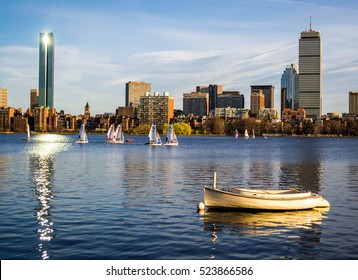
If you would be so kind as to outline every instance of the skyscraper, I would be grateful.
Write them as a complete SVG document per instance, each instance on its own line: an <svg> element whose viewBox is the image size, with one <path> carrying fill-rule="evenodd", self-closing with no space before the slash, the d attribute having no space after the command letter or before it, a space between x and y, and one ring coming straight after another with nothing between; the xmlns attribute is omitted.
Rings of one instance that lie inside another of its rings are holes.
<svg viewBox="0 0 358 280"><path fill-rule="evenodd" d="M37 103L39 103L38 99L39 99L38 89L31 89L30 92L30 109L33 110L34 110L35 106L36 107L40 105Z"/></svg>
<svg viewBox="0 0 358 280"><path fill-rule="evenodd" d="M283 109L288 108L296 110L298 109L298 100L299 82L299 78L297 65L293 64L287 66L286 69L282 75L281 80L281 114L283 110Z"/></svg>
<svg viewBox="0 0 358 280"><path fill-rule="evenodd" d="M157 91L152 95L147 93L140 97L139 114L139 120L140 124L152 124L154 121L157 125L159 127L165 123L169 124L170 120L174 117L174 97L169 96L169 92L165 92L161 96Z"/></svg>
<svg viewBox="0 0 358 280"><path fill-rule="evenodd" d="M216 108L225 108L229 107L234 108L244 108L244 95L241 95L239 91L223 91L221 95L218 95L217 100L217 104Z"/></svg>
<svg viewBox="0 0 358 280"><path fill-rule="evenodd" d="M265 108L265 96L262 90L260 89L256 89L251 92L250 112L251 115L258 117L260 109L261 109Z"/></svg>
<svg viewBox="0 0 358 280"><path fill-rule="evenodd" d="M262 92L264 95L264 108L274 108L274 86L272 85L251 85L251 92L262 90Z"/></svg>
<svg viewBox="0 0 358 280"><path fill-rule="evenodd" d="M299 107L303 107L305 110L308 118L312 118L316 119L321 117L322 113L322 95L321 91L322 87L321 64L322 55L321 46L321 35L319 31L312 30L310 23L310 30L301 32L301 37L299 40Z"/></svg>
<svg viewBox="0 0 358 280"><path fill-rule="evenodd" d="M39 101L38 99L39 106L47 107L51 109L54 108L54 55L55 41L53 33L49 32L46 30L42 33L40 33L39 52Z"/></svg>
<svg viewBox="0 0 358 280"><path fill-rule="evenodd" d="M358 91L350 91L349 94L349 113L352 114L358 114Z"/></svg>
<svg viewBox="0 0 358 280"><path fill-rule="evenodd" d="M126 84L126 95L125 106L128 107L138 107L140 102L140 97L145 95L147 92L151 93L151 83L142 82L130 81Z"/></svg>
<svg viewBox="0 0 358 280"><path fill-rule="evenodd" d="M204 93L208 93L209 95L209 111L212 110L214 110L217 106L217 101L218 95L221 95L222 93L222 85L212 84L208 85L210 86L196 86L196 92Z"/></svg>
<svg viewBox="0 0 358 280"><path fill-rule="evenodd" d="M185 114L192 114L196 116L207 116L209 112L209 93L193 92L191 93L184 93L183 96L183 110Z"/></svg>
<svg viewBox="0 0 358 280"><path fill-rule="evenodd" d="M7 108L8 106L8 89L4 88L0 88L0 107L2 107Z"/></svg>

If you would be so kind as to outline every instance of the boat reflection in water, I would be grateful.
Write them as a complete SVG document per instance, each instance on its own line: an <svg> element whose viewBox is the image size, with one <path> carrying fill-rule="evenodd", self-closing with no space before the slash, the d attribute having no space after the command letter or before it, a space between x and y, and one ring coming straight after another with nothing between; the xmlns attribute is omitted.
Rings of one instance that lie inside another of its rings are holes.
<svg viewBox="0 0 358 280"><path fill-rule="evenodd" d="M36 135L36 136L28 149L30 155L29 160L29 168L32 181L34 185L34 194L39 204L35 207L38 226L37 232L39 236L39 244L37 249L41 254L41 259L48 259L49 257L47 247L49 243L54 236L54 225L53 218L50 213L51 209L51 202L53 198L52 189L52 184L54 172L53 164L54 156L58 153L67 149L69 145L67 136L43 134L45 135Z"/></svg>
<svg viewBox="0 0 358 280"><path fill-rule="evenodd" d="M246 235L252 235L258 237L257 242L257 249L250 244L251 251L252 250L260 250L260 242L267 242L276 238L282 239L283 242L286 237L289 241L281 243L283 247L292 246L294 242L298 247L298 251L304 254L305 247L314 247L314 243L320 242L321 231L320 227L330 208L322 209L315 208L310 210L281 212L234 212L206 211L202 210L198 212L202 217L204 225L203 226L204 231L211 232L211 241L214 247L219 247L218 243L222 242L226 242L227 235L229 235L232 246L241 249L245 247L243 243ZM237 234L237 238L233 238L233 234Z"/></svg>

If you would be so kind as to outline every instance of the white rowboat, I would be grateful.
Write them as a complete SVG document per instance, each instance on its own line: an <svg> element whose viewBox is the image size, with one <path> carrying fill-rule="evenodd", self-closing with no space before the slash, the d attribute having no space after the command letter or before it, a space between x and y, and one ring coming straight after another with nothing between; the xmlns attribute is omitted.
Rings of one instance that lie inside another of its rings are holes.
<svg viewBox="0 0 358 280"><path fill-rule="evenodd" d="M216 174L214 174L214 183L213 188L211 188L204 186L204 203L207 208L222 208L241 209L262 210L277 211L300 210L310 209L318 207L330 207L329 202L322 196L315 193L307 192L303 192L294 189L280 190L258 190L234 188L228 190L216 189Z"/></svg>

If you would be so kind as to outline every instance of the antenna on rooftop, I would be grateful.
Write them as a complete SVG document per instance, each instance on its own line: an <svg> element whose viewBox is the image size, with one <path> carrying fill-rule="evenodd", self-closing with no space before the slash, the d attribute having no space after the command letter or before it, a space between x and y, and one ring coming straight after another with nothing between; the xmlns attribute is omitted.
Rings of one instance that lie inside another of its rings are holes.
<svg viewBox="0 0 358 280"><path fill-rule="evenodd" d="M312 17L310 15L310 31L312 31Z"/></svg>

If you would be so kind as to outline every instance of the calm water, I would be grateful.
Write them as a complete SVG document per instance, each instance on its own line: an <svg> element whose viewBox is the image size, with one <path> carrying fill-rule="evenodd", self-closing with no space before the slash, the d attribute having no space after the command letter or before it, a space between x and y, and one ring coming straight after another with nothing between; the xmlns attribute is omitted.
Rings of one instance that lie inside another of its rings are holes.
<svg viewBox="0 0 358 280"><path fill-rule="evenodd" d="M247 140L230 137L179 137L179 147L149 147L144 144L146 137L133 137L135 142L122 145L112 145L104 143L105 135L89 135L89 145L74 144L75 135L35 135L30 143L21 140L21 135L0 135L0 259L7 259L276 259L358 259L358 139L272 138L266 140L260 137ZM330 210L325 212L314 210L282 213L208 212L203 214L197 213L197 203L203 200L202 186L212 184L213 171L217 171L217 186L228 186L274 188L296 187L318 192L324 195L331 204Z"/></svg>

